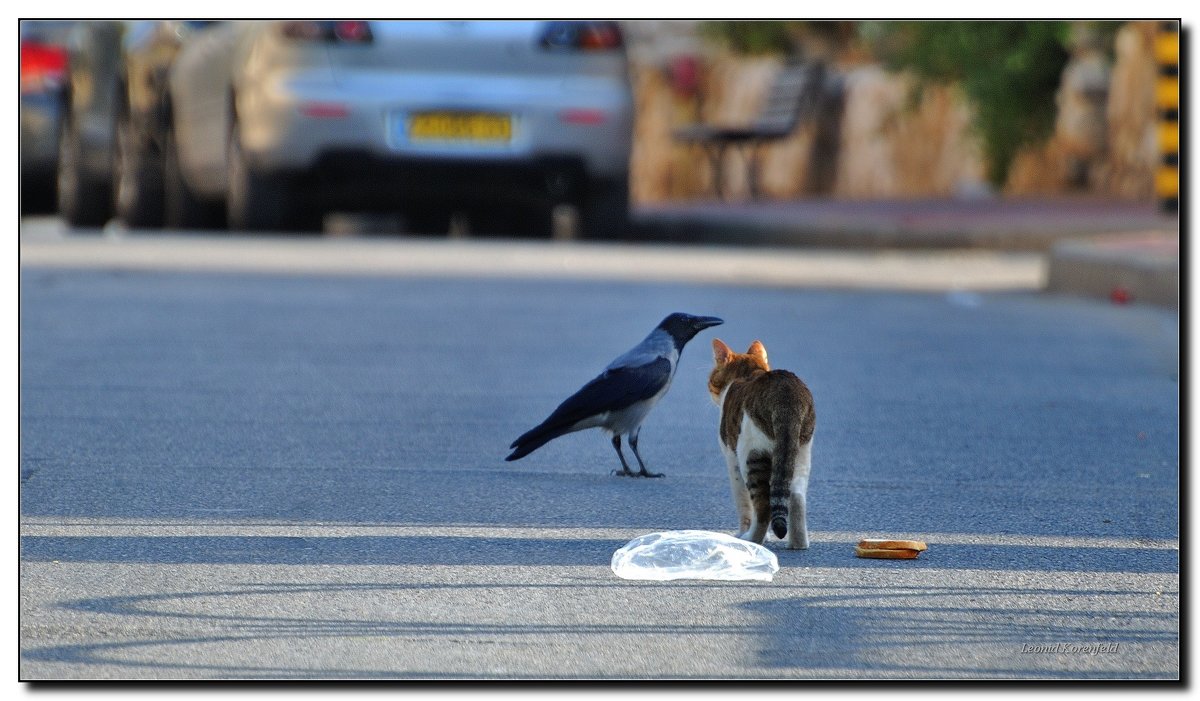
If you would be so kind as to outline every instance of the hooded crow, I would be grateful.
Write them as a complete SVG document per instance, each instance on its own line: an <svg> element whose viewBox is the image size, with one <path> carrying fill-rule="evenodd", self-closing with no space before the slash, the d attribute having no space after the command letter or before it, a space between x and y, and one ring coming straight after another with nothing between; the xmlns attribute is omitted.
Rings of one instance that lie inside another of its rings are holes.
<svg viewBox="0 0 1200 701"><path fill-rule="evenodd" d="M649 473L638 451L638 437L642 423L650 411L669 389L684 346L701 331L723 323L720 318L674 313L665 318L644 340L608 365L602 373L560 404L547 419L515 440L510 447L515 450L505 458L510 462L519 459L559 436L590 428L600 428L609 435L623 468L615 474L624 476L663 477L661 473ZM626 436L640 467L639 473L631 471L621 449L621 435Z"/></svg>

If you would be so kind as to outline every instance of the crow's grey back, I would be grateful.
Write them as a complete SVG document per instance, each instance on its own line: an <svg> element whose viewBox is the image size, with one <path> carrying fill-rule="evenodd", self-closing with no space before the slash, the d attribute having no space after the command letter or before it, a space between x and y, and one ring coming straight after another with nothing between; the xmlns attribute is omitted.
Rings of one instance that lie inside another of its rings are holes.
<svg viewBox="0 0 1200 701"><path fill-rule="evenodd" d="M609 364L606 369L642 366L651 363L658 358L665 358L669 360L672 368L678 358L673 338L664 330L656 327L644 340Z"/></svg>

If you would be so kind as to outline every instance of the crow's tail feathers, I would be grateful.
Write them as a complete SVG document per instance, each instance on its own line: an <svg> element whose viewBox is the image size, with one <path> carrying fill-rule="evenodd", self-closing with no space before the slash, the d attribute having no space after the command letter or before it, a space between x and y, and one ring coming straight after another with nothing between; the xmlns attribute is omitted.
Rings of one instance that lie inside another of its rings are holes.
<svg viewBox="0 0 1200 701"><path fill-rule="evenodd" d="M515 461L529 454L551 440L569 432L561 427L548 427L543 423L519 437L509 446L515 450L504 459L507 461Z"/></svg>

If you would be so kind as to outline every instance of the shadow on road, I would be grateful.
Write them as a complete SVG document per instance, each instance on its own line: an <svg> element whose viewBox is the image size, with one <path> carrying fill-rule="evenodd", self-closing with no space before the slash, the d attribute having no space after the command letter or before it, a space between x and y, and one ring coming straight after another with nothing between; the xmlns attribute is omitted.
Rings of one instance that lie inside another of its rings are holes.
<svg viewBox="0 0 1200 701"><path fill-rule="evenodd" d="M116 667L178 676L187 673L236 678L493 677L480 669L468 675L430 669L420 653L380 670L363 661L360 668L341 666L259 666L232 653L198 662L195 650L259 649L271 645L293 645L321 651L359 639L409 650L482 641L520 647L557 637L633 640L698 635L763 641L745 663L757 673L778 674L782 669L841 672L868 669L873 676L968 677L1000 676L1077 678L1084 668L1090 677L1142 678L1162 675L1138 670L1129 657L1152 646L1178 644L1173 614L1121 611L1132 592L1094 589L783 585L786 598L741 603L752 617L715 618L707 623L640 621L632 611L603 620L581 613L578 621L546 621L537 616L492 622L489 611L471 615L446 602L491 600L505 589L519 589L528 596L578 600L581 612L601 590L626 585L663 598L666 611L680 603L667 600L679 584L613 583L496 584L307 583L241 584L228 589L82 599L62 603L61 607L82 615L101 614L121 617L134 624L165 628L183 623L228 632L40 647L25 651L25 660ZM1049 643L1074 651L1077 667L1067 672L1051 654L1038 661L1028 646ZM1073 612L1039 604L1062 600L1105 601L1113 610L1099 618L1090 606ZM381 602L387 617L338 615L362 600ZM323 602L323 616L312 617L286 603L309 598ZM683 595L744 585L690 582ZM812 629L854 631L833 641L810 636ZM1077 650L1100 643L1115 645L1113 653L1087 655ZM943 653L970 648L977 657L947 658Z"/></svg>
<svg viewBox="0 0 1200 701"><path fill-rule="evenodd" d="M1140 646L1159 644L1171 647L1179 642L1174 613L1120 610L1144 595L1138 592L1076 588L1071 589L937 586L903 587L890 586L808 587L808 595L765 601L749 601L741 606L764 622L764 645L758 651L758 663L767 668L837 669L852 660L882 676L912 676L917 678L982 677L1134 678L1150 676L1133 671ZM854 631L831 646L829 638L814 639L808 631L832 629ZM1063 610L1063 602L1092 602L1076 610ZM1106 616L1097 616L1096 601L1105 601L1109 609ZM1071 671L1062 670L1063 658L1071 659ZM966 649L974 656L963 659Z"/></svg>
<svg viewBox="0 0 1200 701"><path fill-rule="evenodd" d="M27 562L89 562L171 564L374 565L433 565L594 566L607 564L615 550L625 544L620 540L579 538L458 537L454 536L357 536L323 537L270 536L204 536L24 536L21 540L21 560ZM851 543L816 543L804 553L776 550L782 566L879 568L901 566L908 569L1028 570L1032 571L1177 573L1179 552L1173 549L1028 546L1022 545L939 544L916 561L900 564L853 558Z"/></svg>

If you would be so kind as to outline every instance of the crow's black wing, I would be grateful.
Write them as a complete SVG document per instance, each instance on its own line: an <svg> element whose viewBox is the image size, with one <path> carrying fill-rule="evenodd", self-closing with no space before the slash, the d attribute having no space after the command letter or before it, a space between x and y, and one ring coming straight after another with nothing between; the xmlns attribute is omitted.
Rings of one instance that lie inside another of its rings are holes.
<svg viewBox="0 0 1200 701"><path fill-rule="evenodd" d="M645 365L614 368L608 369L560 404L545 421L516 440L510 447L515 448L524 444L541 443L569 431L570 427L583 420L604 412L618 411L639 402L650 398L662 390L670 379L671 367L669 360L661 357Z"/></svg>
<svg viewBox="0 0 1200 701"><path fill-rule="evenodd" d="M665 386L670 377L670 361L661 357L646 365L609 369L588 383L559 406L544 423L567 426L594 415L607 411L617 411L654 396Z"/></svg>

